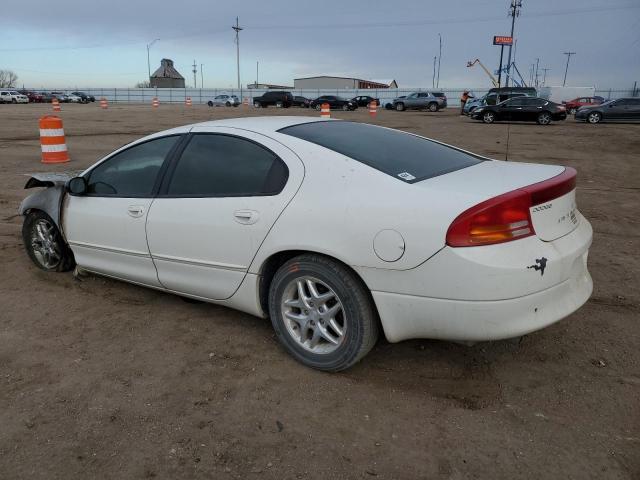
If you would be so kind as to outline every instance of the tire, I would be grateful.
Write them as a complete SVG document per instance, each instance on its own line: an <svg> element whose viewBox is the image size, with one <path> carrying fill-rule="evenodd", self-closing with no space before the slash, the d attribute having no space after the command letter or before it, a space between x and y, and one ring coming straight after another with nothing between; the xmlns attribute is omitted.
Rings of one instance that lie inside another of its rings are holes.
<svg viewBox="0 0 640 480"><path fill-rule="evenodd" d="M345 111L349 111L349 106L346 104L342 106L342 110Z"/></svg>
<svg viewBox="0 0 640 480"><path fill-rule="evenodd" d="M321 111L321 104L316 104L314 108L315 108L316 111Z"/></svg>
<svg viewBox="0 0 640 480"><path fill-rule="evenodd" d="M275 105L276 107L277 108L283 108L283 102L279 101L278 102L277 101Z"/></svg>
<svg viewBox="0 0 640 480"><path fill-rule="evenodd" d="M13 97L12 102L13 104L17 104L17 100L14 98Z"/></svg>
<svg viewBox="0 0 640 480"><path fill-rule="evenodd" d="M550 113L548 112L541 112L537 117L536 122L540 125L548 125L552 122L552 117Z"/></svg>
<svg viewBox="0 0 640 480"><path fill-rule="evenodd" d="M254 108L261 108L261 104L258 102L254 102Z"/></svg>
<svg viewBox="0 0 640 480"><path fill-rule="evenodd" d="M305 254L291 259L279 268L274 277L269 290L269 312L272 324L280 342L287 352L304 365L321 370L334 372L347 369L364 357L375 345L379 333L377 315L368 291L357 276L341 264L324 256L313 254ZM331 319L321 316L333 310L337 311ZM330 296L325 301L317 299L324 296ZM300 300L300 288L305 298ZM312 291L309 286L309 281L315 287ZM335 339L332 344L326 337Z"/></svg>
<svg viewBox="0 0 640 480"><path fill-rule="evenodd" d="M436 102L432 102L428 104L428 107L427 107L430 112L437 112L438 110L438 105Z"/></svg>
<svg viewBox="0 0 640 480"><path fill-rule="evenodd" d="M495 113L491 111L487 111L482 114L482 121L487 124L491 124L494 123L495 119Z"/></svg>
<svg viewBox="0 0 640 480"><path fill-rule="evenodd" d="M226 107L230 107L231 105L231 103L229 102L227 102L225 103Z"/></svg>
<svg viewBox="0 0 640 480"><path fill-rule="evenodd" d="M398 111L404 111L406 108L404 104L405 103L400 102L395 105L395 109Z"/></svg>
<svg viewBox="0 0 640 480"><path fill-rule="evenodd" d="M575 114L577 110L576 108L570 108L568 113L571 115L575 115Z"/></svg>
<svg viewBox="0 0 640 480"><path fill-rule="evenodd" d="M587 115L587 122L592 124L596 124L601 122L602 118L602 114L599 112L592 112Z"/></svg>
<svg viewBox="0 0 640 480"><path fill-rule="evenodd" d="M46 213L36 210L28 214L24 221L22 230L23 242L26 250L33 263L41 269L50 272L61 272L68 271L74 268L75 264L73 254L63 238L58 228L50 217Z"/></svg>
<svg viewBox="0 0 640 480"><path fill-rule="evenodd" d="M214 105L212 101L208 101L207 104L209 107L213 107L213 105Z"/></svg>

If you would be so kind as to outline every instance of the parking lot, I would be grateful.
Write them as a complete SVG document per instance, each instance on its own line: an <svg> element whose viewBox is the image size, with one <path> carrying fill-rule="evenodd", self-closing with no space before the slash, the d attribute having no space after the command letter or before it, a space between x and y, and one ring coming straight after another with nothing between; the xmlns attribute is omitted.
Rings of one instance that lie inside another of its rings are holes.
<svg viewBox="0 0 640 480"><path fill-rule="evenodd" d="M319 115L308 109L265 109L170 105L111 105L106 111L95 105L63 105L62 113L71 162L63 165L41 165L37 118L52 111L47 103L0 107L0 341L0 479L109 478L336 478L427 479L504 478L638 479L640 475L640 281L640 226L639 124L581 124L571 119L546 126L498 123L486 125L458 115L455 109L435 113L382 111L372 121L365 109L332 113L333 117L374 123L431 137L493 158L573 166L578 170L578 207L594 227L594 242L588 259L594 282L594 295L581 310L553 326L520 339L464 346L446 342L421 340L392 344L381 341L362 362L344 373L326 374L301 366L280 348L268 321L214 305L184 302L179 297L99 277L76 279L70 274L46 274L33 265L22 248L21 218L15 216L29 172L81 170L119 146L151 132L198 121L244 115Z"/></svg>

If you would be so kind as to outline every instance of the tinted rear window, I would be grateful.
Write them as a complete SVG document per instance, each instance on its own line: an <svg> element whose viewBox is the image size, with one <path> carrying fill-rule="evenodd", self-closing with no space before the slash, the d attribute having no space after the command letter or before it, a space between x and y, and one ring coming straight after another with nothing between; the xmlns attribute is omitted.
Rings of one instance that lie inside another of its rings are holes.
<svg viewBox="0 0 640 480"><path fill-rule="evenodd" d="M433 95L434 97L438 97L440 98L445 97L445 94L440 92L434 92Z"/></svg>
<svg viewBox="0 0 640 480"><path fill-rule="evenodd" d="M367 124L343 121L311 122L284 128L278 131L311 142L347 156L408 183L413 183L474 165L482 161L482 159L448 146L417 136L396 130L387 129Z"/></svg>

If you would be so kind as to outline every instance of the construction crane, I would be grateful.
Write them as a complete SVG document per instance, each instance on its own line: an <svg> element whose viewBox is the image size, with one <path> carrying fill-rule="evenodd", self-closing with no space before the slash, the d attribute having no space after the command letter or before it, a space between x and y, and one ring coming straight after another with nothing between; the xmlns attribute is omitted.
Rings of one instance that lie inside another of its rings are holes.
<svg viewBox="0 0 640 480"><path fill-rule="evenodd" d="M490 78L494 86L495 87L499 87L498 81L497 80L491 73L482 63L477 57L474 61L468 61L467 63L467 67L472 67L477 64L479 64L485 72Z"/></svg>

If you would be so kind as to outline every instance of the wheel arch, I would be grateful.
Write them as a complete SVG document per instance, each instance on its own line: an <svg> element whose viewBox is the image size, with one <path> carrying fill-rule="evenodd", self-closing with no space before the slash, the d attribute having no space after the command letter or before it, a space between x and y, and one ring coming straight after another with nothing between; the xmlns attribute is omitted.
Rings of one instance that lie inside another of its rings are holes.
<svg viewBox="0 0 640 480"><path fill-rule="evenodd" d="M360 274L349 265L340 259L322 252L304 249L298 250L285 250L273 253L265 259L260 267L259 272L258 298L260 307L264 313L268 315L269 310L268 303L269 290L276 272L282 265L291 259L304 254L309 254L318 255L326 258L338 263L352 273L356 279L362 283L366 290L372 305L376 313L377 320L381 326L377 307L372 295L371 290Z"/></svg>
<svg viewBox="0 0 640 480"><path fill-rule="evenodd" d="M66 241L66 239L62 225L62 205L65 193L65 188L59 184L36 192L30 195L23 200L18 210L19 215L25 216L36 210L43 211L52 219Z"/></svg>

